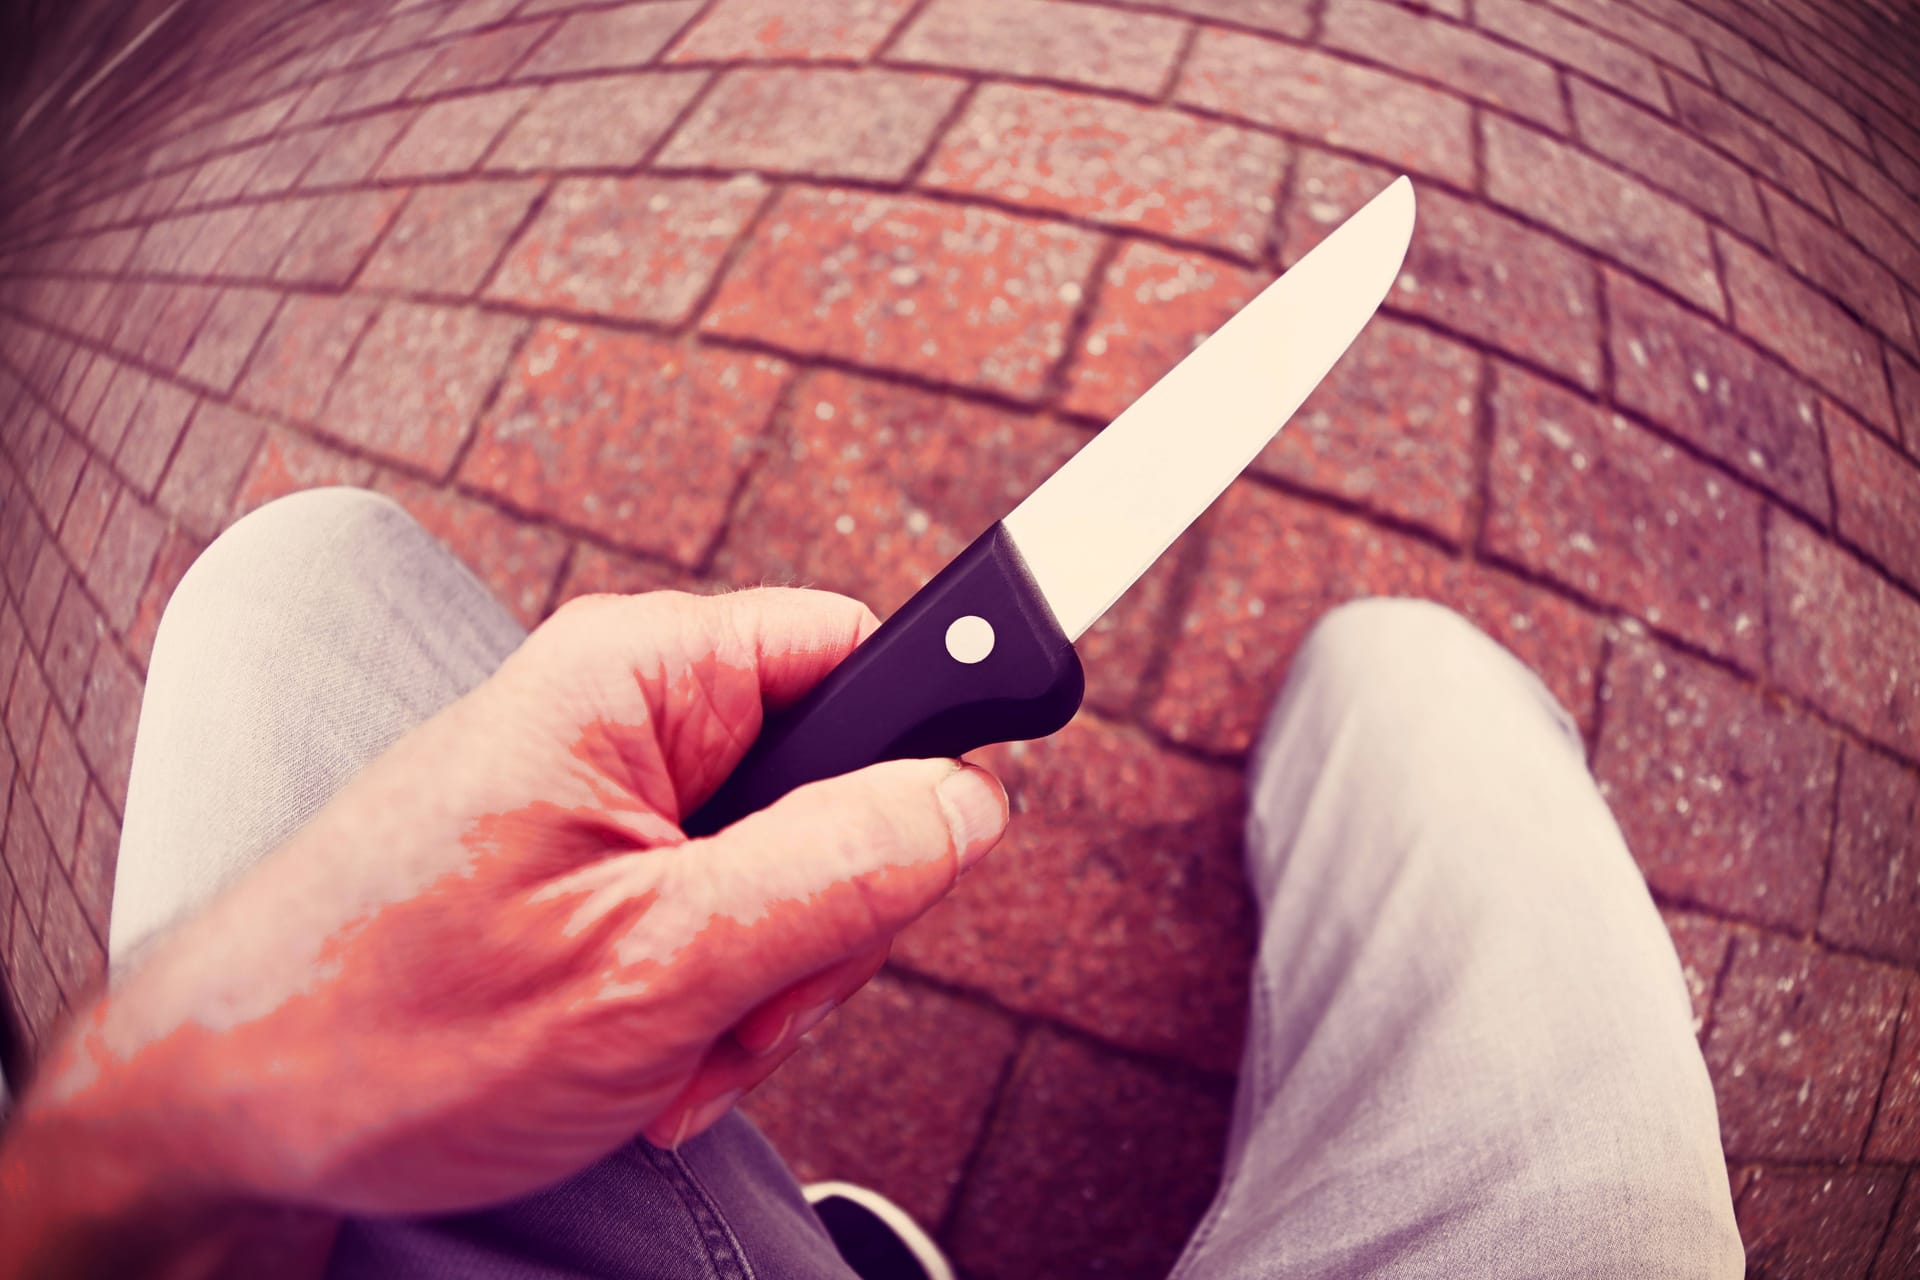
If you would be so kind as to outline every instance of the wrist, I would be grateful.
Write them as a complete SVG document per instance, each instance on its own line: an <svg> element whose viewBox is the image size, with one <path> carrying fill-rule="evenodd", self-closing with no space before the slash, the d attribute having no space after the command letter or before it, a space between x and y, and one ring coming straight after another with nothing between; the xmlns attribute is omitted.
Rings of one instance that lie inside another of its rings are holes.
<svg viewBox="0 0 1920 1280"><path fill-rule="evenodd" d="M211 1161L193 1159L191 1153L207 1139L190 1132L192 1117L175 1110L165 1089L153 1089L103 1068L91 1040L103 1013L98 1005L76 1021L50 1051L35 1082L8 1123L0 1151L0 1276L198 1274L207 1268L192 1263L225 1224L241 1214L245 1205L210 1177Z"/></svg>

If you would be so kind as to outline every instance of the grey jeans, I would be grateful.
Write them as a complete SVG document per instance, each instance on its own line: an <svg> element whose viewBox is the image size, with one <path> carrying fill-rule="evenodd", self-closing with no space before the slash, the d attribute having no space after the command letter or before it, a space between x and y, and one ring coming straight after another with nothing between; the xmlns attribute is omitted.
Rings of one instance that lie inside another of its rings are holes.
<svg viewBox="0 0 1920 1280"><path fill-rule="evenodd" d="M1737 1276L1743 1269L1713 1102L1676 955L1620 834L1587 772L1574 725L1527 669L1456 615L1421 601L1367 601L1333 610L1305 641L1255 757L1246 869L1263 916L1246 1049L1221 1191L1177 1267L1176 1276ZM253 512L214 542L175 591L156 640L136 745L110 930L115 970L306 820L361 764L491 672L524 634L468 570L387 499L351 489L299 493ZM333 1254L334 1275L847 1277L780 1157L737 1115L674 1154L638 1140L549 1191L500 1208L440 1219L349 1222Z"/></svg>

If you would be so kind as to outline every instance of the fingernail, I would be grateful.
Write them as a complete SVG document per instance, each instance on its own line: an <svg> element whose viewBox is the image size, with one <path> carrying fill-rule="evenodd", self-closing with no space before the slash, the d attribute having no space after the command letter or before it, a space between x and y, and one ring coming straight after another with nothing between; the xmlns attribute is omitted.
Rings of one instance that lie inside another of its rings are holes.
<svg viewBox="0 0 1920 1280"><path fill-rule="evenodd" d="M752 1050L755 1056L765 1057L779 1048L787 1041L795 1020L794 1015L790 1010L777 1031L766 1043Z"/></svg>
<svg viewBox="0 0 1920 1280"><path fill-rule="evenodd" d="M1008 809L1006 796L998 780L984 770L963 763L939 783L937 792L958 856L960 871L966 871L997 842L1007 823Z"/></svg>
<svg viewBox="0 0 1920 1280"><path fill-rule="evenodd" d="M828 1000L801 1012L793 1017L782 1040L798 1040L820 1024L836 1006L836 1001Z"/></svg>
<svg viewBox="0 0 1920 1280"><path fill-rule="evenodd" d="M677 1150L691 1136L696 1136L720 1120L742 1097L744 1091L735 1089L717 1096L701 1106L684 1113L671 1148Z"/></svg>
<svg viewBox="0 0 1920 1280"><path fill-rule="evenodd" d="M789 1012L775 1036L764 1046L754 1051L757 1057L769 1056L799 1040L820 1023L837 1006L837 1001L829 1000L798 1012Z"/></svg>

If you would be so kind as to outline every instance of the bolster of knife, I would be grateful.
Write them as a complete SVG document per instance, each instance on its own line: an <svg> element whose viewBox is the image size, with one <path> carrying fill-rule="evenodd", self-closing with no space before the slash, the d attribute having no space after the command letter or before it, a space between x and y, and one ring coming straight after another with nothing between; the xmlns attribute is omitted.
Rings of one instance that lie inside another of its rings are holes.
<svg viewBox="0 0 1920 1280"><path fill-rule="evenodd" d="M759 738L719 790L682 825L690 837L711 834L800 786L885 760L958 755L991 743L1041 737L1065 725L1081 704L1085 680L1077 656L1004 529L996 522L855 650L799 703L765 725Z"/></svg>

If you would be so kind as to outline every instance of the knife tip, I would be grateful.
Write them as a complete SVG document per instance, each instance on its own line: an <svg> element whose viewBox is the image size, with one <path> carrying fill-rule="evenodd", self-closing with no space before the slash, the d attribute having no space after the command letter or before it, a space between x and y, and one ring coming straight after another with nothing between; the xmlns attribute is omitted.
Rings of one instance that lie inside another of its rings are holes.
<svg viewBox="0 0 1920 1280"><path fill-rule="evenodd" d="M1391 197L1395 203L1404 203L1408 210L1412 211L1416 203L1414 188L1409 176L1403 174L1394 180L1381 195Z"/></svg>
<svg viewBox="0 0 1920 1280"><path fill-rule="evenodd" d="M1408 176L1400 175L1369 202L1369 209L1379 206L1375 225L1381 228L1387 239L1398 243L1400 251L1393 264L1396 273L1411 241L1416 212L1416 202L1413 184Z"/></svg>

